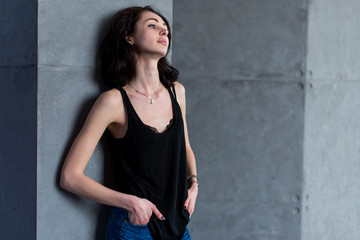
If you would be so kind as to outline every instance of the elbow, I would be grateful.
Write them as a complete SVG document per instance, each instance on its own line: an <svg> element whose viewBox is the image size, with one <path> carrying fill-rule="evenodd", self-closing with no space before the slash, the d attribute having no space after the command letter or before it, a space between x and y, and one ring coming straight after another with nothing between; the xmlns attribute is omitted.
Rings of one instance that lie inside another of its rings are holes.
<svg viewBox="0 0 360 240"><path fill-rule="evenodd" d="M72 178L71 174L67 173L66 171L62 171L60 179L60 187L66 190L71 192L72 188L73 190L74 181L73 176Z"/></svg>
<svg viewBox="0 0 360 240"><path fill-rule="evenodd" d="M67 177L66 178L64 172L61 173L60 182L60 187L66 190L67 190L69 185Z"/></svg>

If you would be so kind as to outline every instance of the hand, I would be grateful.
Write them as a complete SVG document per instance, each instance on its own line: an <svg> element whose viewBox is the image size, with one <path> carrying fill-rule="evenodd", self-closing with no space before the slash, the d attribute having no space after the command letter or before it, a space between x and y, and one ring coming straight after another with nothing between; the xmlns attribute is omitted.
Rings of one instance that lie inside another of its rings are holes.
<svg viewBox="0 0 360 240"><path fill-rule="evenodd" d="M189 212L191 218L191 216L195 209L195 204L198 193L198 187L196 183L194 182L193 182L188 190L188 196L184 204L184 208Z"/></svg>
<svg viewBox="0 0 360 240"><path fill-rule="evenodd" d="M137 225L144 225L148 223L153 213L156 217L161 220L165 220L164 216L163 216L153 203L148 200L144 198L140 198L136 197L133 203L133 205L132 210L128 210L128 217L130 222Z"/></svg>

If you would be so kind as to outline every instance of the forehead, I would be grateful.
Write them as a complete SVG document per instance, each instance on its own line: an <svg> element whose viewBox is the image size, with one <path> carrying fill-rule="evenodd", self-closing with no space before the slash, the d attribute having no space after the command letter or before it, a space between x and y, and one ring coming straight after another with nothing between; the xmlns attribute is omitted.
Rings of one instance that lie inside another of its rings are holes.
<svg viewBox="0 0 360 240"><path fill-rule="evenodd" d="M162 18L158 15L152 12L148 11L144 11L141 15L140 19L139 20L139 21L144 22L150 20L156 21L153 19L156 19L161 25L165 25L166 27L166 24Z"/></svg>

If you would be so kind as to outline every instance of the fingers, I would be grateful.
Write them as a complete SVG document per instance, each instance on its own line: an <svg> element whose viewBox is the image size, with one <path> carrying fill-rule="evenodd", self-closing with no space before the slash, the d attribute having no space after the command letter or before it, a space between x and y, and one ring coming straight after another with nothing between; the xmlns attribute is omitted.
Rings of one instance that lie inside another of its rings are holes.
<svg viewBox="0 0 360 240"><path fill-rule="evenodd" d="M163 221L165 220L165 218L156 207L153 203L152 208L153 214L155 214L155 216L159 219Z"/></svg>
<svg viewBox="0 0 360 240"><path fill-rule="evenodd" d="M144 198L143 199L137 198L133 206L133 210L132 211L128 211L128 217L130 222L134 224L147 224L149 221L152 214L156 214L154 215L161 220L166 220L163 216L153 203L148 200Z"/></svg>
<svg viewBox="0 0 360 240"><path fill-rule="evenodd" d="M190 197L188 196L184 204L184 208L187 210L188 210L190 199Z"/></svg>
<svg viewBox="0 0 360 240"><path fill-rule="evenodd" d="M190 215L188 216L191 217L194 212L195 205L194 207L193 201L190 201L188 207L188 209L187 209Z"/></svg>
<svg viewBox="0 0 360 240"><path fill-rule="evenodd" d="M191 216L194 212L195 206L195 199L194 199L189 195L184 204L184 209L188 211L189 213L190 218Z"/></svg>

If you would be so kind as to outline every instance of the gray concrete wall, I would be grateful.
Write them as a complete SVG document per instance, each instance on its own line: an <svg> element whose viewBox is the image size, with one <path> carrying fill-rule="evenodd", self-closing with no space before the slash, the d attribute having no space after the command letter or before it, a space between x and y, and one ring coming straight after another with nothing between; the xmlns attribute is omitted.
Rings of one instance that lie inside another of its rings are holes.
<svg viewBox="0 0 360 240"><path fill-rule="evenodd" d="M358 110L360 106L359 89L359 19L357 12L360 3L356 0L346 2L318 0L310 1L281 0L267 1L199 1L174 1L174 65L181 70L180 81L187 87L188 103L188 124L192 145L197 157L199 177L201 182L196 211L189 226L193 239L253 239L355 240L359 234L359 156ZM102 239L107 209L63 191L58 186L59 171L68 150L101 88L96 66L96 50L110 17L116 10L134 4L134 1L97 1L93 0L69 1L52 0L2 2L0 9L0 77L2 84L0 91L1 132L0 149L0 239L65 239ZM88 175L104 183L106 149L100 144L86 170ZM135 1L140 5L152 4L171 20L173 15L172 1L145 1Z"/></svg>
<svg viewBox="0 0 360 240"><path fill-rule="evenodd" d="M107 209L99 205L67 193L59 188L59 175L62 163L92 104L100 92L99 78L96 66L96 52L111 17L119 9L136 4L144 6L149 4L160 10L171 22L172 16L172 1L140 1L121 1L109 0L105 1L91 0L72 1L54 0L39 0L38 35L39 42L38 79L38 131L37 204L37 240L50 239L102 239ZM106 152L100 143L86 170L87 174L97 180L103 182L106 169L104 158Z"/></svg>
<svg viewBox="0 0 360 240"><path fill-rule="evenodd" d="M360 30L359 26L360 18L358 13L360 9L360 1L354 0L344 2L333 0L310 1L309 13L306 98L304 157L304 177L302 229L302 240L354 240L359 239L360 231L360 207L359 203L360 191L360 130L359 126L360 112L360 76Z"/></svg>
<svg viewBox="0 0 360 240"><path fill-rule="evenodd" d="M36 134L37 68L37 1L31 0L18 0L16 1L1 1L0 6L0 79L1 83L0 90L0 193L0 239L25 239L35 239L36 228Z"/></svg>
<svg viewBox="0 0 360 240"><path fill-rule="evenodd" d="M196 210L190 225L190 231L194 239L249 239L300 240L303 135L304 129L304 90L306 54L307 1L290 0L258 1L200 1L174 1L174 30L173 63L181 71L180 80L187 88L187 113L190 138L197 160L200 183L199 196Z"/></svg>

